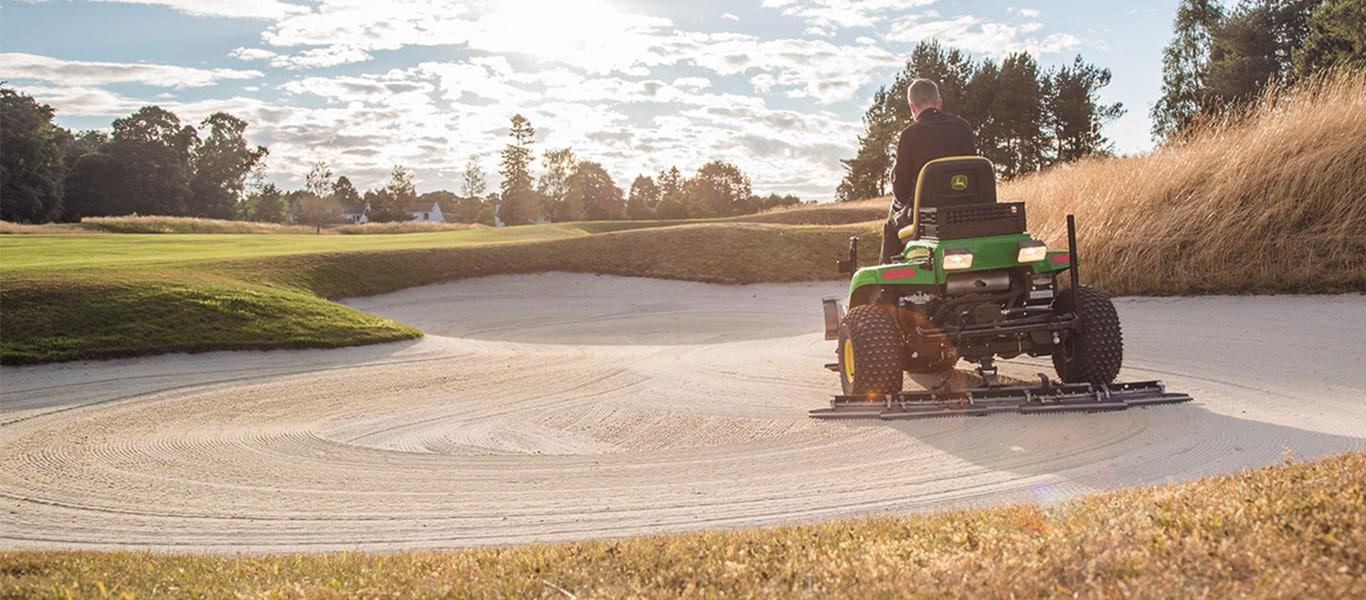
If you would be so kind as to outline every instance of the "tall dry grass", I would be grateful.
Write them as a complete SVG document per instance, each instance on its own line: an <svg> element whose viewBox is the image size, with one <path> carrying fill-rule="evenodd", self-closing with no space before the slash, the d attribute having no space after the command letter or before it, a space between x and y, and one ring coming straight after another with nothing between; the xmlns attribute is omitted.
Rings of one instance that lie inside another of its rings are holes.
<svg viewBox="0 0 1366 600"><path fill-rule="evenodd" d="M310 226L223 220L188 217L130 215L113 217L86 217L81 220L80 225L84 229L110 233L201 234L314 234L315 228Z"/></svg>
<svg viewBox="0 0 1366 600"><path fill-rule="evenodd" d="M1031 230L1055 247L1066 247L1065 213L1077 215L1082 278L1113 294L1304 293L1366 290L1366 71L1330 74L1290 90L1270 91L1248 111L1208 123L1181 142L1166 145L1143 157L1088 160L1003 185L1001 199L1026 201Z"/></svg>

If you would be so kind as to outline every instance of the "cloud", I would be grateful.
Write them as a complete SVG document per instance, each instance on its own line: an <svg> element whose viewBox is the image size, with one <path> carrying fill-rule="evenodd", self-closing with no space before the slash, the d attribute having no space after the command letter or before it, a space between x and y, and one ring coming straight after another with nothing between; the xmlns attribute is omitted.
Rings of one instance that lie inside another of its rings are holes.
<svg viewBox="0 0 1366 600"><path fill-rule="evenodd" d="M980 17L965 15L950 19L940 19L932 15L912 15L894 22L884 39L891 42L914 43L936 39L945 46L956 48L970 53L997 58L1016 52L1028 52L1036 56L1074 51L1081 45L1081 39L1072 34L1056 33L1040 38L1026 36L1043 30L1043 24L1036 22L1028 22L1016 25L985 21Z"/></svg>
<svg viewBox="0 0 1366 600"><path fill-rule="evenodd" d="M853 28L870 28L878 26L888 19L890 15L902 13L918 7L933 4L939 0L763 0L761 7L781 9L782 14L800 18L817 31L833 35L834 31Z"/></svg>
<svg viewBox="0 0 1366 600"><path fill-rule="evenodd" d="M309 7L298 4L273 0L233 0L229 1L217 0L93 0L98 2L162 6L193 16L263 19L277 19L291 15L309 12Z"/></svg>
<svg viewBox="0 0 1366 600"><path fill-rule="evenodd" d="M120 83L136 83L150 86L177 89L212 86L224 80L258 79L264 76L262 72L253 70L213 69L199 69L179 66L136 63L126 63L75 61L21 53L1 53L0 58L0 69L9 79L41 81L71 86L96 86Z"/></svg>

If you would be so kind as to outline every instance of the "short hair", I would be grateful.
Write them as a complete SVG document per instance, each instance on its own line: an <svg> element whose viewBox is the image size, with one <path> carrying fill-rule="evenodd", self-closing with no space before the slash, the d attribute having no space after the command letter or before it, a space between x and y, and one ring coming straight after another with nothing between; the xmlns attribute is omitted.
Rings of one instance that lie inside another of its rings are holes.
<svg viewBox="0 0 1366 600"><path fill-rule="evenodd" d="M921 109L932 107L937 103L940 97L938 87L934 81L922 78L914 80L907 89L907 96L909 103Z"/></svg>

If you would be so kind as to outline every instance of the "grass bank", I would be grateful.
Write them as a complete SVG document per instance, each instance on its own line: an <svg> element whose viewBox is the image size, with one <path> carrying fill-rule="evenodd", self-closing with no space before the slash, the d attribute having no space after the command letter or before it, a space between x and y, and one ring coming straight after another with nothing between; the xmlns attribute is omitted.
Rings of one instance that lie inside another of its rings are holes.
<svg viewBox="0 0 1366 600"><path fill-rule="evenodd" d="M1065 213L1075 213L1079 223L1083 278L1114 295L1174 295L1366 291L1366 71L1356 71L1309 82L1289 94L1269 93L1245 114L1211 123L1192 133L1187 140L1136 158L1086 160L1003 186L1001 197L1025 200L1031 228L1056 247L1066 247Z"/></svg>
<svg viewBox="0 0 1366 600"><path fill-rule="evenodd" d="M631 597L864 598L887 597L1263 597L1366 598L1366 455L1357 453L1192 482L1102 494L1062 503L767 529L440 552L229 557L126 552L0 552L0 598L210 597L260 598Z"/></svg>

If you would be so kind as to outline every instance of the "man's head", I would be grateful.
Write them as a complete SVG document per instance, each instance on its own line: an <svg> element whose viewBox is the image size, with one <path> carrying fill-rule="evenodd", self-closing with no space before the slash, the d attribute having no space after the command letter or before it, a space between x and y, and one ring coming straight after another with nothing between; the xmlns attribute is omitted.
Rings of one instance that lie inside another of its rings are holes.
<svg viewBox="0 0 1366 600"><path fill-rule="evenodd" d="M914 116L918 118L921 112L930 108L937 108L942 109L942 100L936 83L927 79L915 79L908 88L907 95L910 107Z"/></svg>

